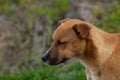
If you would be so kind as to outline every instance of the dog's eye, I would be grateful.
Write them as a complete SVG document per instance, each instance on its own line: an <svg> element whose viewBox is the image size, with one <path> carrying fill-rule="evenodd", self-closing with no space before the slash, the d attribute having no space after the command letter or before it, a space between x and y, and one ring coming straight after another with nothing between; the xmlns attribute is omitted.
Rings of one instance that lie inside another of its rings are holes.
<svg viewBox="0 0 120 80"><path fill-rule="evenodd" d="M64 41L63 42L59 40L58 39L57 44L60 45L67 43Z"/></svg>

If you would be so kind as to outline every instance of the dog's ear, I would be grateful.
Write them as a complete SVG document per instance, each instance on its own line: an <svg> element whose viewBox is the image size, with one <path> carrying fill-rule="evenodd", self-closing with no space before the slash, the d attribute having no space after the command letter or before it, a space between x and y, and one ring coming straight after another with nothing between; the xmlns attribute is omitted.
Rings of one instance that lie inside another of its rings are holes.
<svg viewBox="0 0 120 80"><path fill-rule="evenodd" d="M69 18L68 18L58 21L58 26L62 25L60 24L65 22L71 19Z"/></svg>
<svg viewBox="0 0 120 80"><path fill-rule="evenodd" d="M91 29L89 25L84 23L79 23L81 24L76 24L72 27L74 31L79 38L85 38L89 35L90 29Z"/></svg>

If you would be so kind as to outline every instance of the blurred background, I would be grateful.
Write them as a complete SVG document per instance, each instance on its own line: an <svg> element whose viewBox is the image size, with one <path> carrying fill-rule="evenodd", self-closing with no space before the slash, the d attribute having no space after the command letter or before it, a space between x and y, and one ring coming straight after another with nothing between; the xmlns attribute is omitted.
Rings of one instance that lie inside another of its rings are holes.
<svg viewBox="0 0 120 80"><path fill-rule="evenodd" d="M73 61L73 60L57 66L50 66L43 63L40 58L43 53L47 50L51 43L51 38L52 34L56 28L57 22L62 19L69 17L70 18L77 18L95 25L96 26L106 31L111 32L120 32L120 0L0 0L0 80L86 80L85 72L84 71L84 67L77 60Z"/></svg>

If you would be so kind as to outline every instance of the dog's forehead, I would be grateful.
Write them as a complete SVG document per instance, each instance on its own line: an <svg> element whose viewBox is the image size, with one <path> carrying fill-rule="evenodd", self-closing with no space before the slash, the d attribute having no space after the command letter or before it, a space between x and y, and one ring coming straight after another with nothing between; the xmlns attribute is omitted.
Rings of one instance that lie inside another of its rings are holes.
<svg viewBox="0 0 120 80"><path fill-rule="evenodd" d="M72 26L78 23L79 22L81 21L75 20L70 20L68 21L67 21L61 24L55 31L53 35L53 39L58 39L64 36L65 35L69 36L67 35L72 34L73 30L72 31Z"/></svg>
<svg viewBox="0 0 120 80"><path fill-rule="evenodd" d="M71 29L69 28L64 28L60 27L56 29L53 35L53 37L54 41L55 39L59 39L65 35L68 35L70 31L67 31Z"/></svg>

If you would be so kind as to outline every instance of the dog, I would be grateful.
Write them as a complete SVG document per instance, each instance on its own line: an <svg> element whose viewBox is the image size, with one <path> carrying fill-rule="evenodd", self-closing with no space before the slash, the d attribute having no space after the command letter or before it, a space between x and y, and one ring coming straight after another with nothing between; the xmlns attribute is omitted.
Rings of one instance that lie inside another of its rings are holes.
<svg viewBox="0 0 120 80"><path fill-rule="evenodd" d="M82 65L85 66L86 70L86 72L87 80L120 80L120 34L118 33L114 34L106 32L100 29L89 23L77 19L73 19L67 18L58 22L58 27L55 31L52 38L52 45L42 57L42 60L47 63L51 65L56 65L64 62L70 59L75 58L79 59Z"/></svg>

